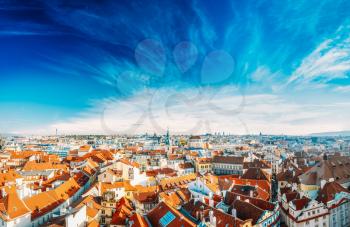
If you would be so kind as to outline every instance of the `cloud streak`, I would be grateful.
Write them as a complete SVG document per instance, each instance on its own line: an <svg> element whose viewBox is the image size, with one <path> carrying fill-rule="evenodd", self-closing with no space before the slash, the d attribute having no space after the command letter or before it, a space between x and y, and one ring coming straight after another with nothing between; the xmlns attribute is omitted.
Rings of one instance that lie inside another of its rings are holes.
<svg viewBox="0 0 350 227"><path fill-rule="evenodd" d="M50 126L50 131L57 127L61 133L88 133L94 131L103 134L117 134L121 133L130 134L150 132L164 133L169 126L173 134L192 134L223 131L238 134L257 134L261 132L269 134L282 134L286 132L290 134L308 134L316 131L335 130L343 130L350 127L346 120L350 115L350 102L315 105L310 105L291 102L280 96L267 94L246 95L244 104L239 111L230 113L230 109L239 107L242 101L242 96L236 87L226 87L218 93L212 89L208 88L202 91L186 90L179 92L175 90L163 89L155 91L144 91L133 97L125 100L108 99L98 103L89 111L76 118L66 122L58 122ZM228 110L225 114L212 109L210 104ZM198 92L201 92L201 98L197 99ZM212 98L215 93L215 99Z"/></svg>
<svg viewBox="0 0 350 227"><path fill-rule="evenodd" d="M337 79L341 79L349 77L350 67L350 47L349 26L342 27L336 32L336 37L332 39L328 39L324 41L312 52L308 56L304 58L300 65L291 76L288 80L288 84L294 83L295 84L308 84L312 83L321 84L326 84L331 81Z"/></svg>

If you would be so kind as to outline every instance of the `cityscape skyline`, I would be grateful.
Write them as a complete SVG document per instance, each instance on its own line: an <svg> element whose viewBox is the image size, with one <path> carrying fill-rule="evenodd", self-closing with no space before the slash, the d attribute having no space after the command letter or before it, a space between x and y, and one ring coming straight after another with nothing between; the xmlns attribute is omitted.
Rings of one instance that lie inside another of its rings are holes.
<svg viewBox="0 0 350 227"><path fill-rule="evenodd" d="M350 0L344 0L125 0L34 0L0 0L0 227L283 227L350 227Z"/></svg>

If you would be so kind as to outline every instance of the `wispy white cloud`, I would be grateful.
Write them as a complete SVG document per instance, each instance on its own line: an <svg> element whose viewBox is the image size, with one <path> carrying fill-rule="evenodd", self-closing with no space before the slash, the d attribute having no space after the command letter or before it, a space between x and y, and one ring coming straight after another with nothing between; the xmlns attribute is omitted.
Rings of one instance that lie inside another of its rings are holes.
<svg viewBox="0 0 350 227"><path fill-rule="evenodd" d="M294 72L288 80L288 84L293 83L299 85L307 85L311 83L320 84L325 84L330 81L341 78L346 78L350 70L350 37L348 36L350 28L349 26L344 26L339 28L336 34L336 37L332 39L328 39L324 41L313 51L309 55L304 58L298 68Z"/></svg>
<svg viewBox="0 0 350 227"><path fill-rule="evenodd" d="M334 91L339 92L346 93L350 92L350 85L347 85L343 86L339 86L334 89Z"/></svg>
<svg viewBox="0 0 350 227"><path fill-rule="evenodd" d="M350 123L346 123L350 115L350 102L344 102L313 105L291 102L280 96L269 94L242 95L235 87L227 86L219 91L211 88L207 88L200 90L191 89L180 91L173 89L163 89L143 91L132 97L124 100L108 99L94 103L93 108L77 117L63 122L56 122L48 127L46 131L53 132L56 128L62 133L92 133L111 134L124 133L128 134L148 132L154 132L163 133L169 127L173 133L180 134L186 133L191 134L222 131L240 134L262 133L281 134L304 134L322 131L338 131L350 128Z"/></svg>

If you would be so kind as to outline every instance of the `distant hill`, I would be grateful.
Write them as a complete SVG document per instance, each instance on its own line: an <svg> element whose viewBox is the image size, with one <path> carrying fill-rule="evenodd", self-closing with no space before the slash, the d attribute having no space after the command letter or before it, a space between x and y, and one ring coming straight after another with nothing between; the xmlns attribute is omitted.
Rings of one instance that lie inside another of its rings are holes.
<svg viewBox="0 0 350 227"><path fill-rule="evenodd" d="M312 136L350 136L350 131L338 131L336 132L330 132L314 133L308 135Z"/></svg>

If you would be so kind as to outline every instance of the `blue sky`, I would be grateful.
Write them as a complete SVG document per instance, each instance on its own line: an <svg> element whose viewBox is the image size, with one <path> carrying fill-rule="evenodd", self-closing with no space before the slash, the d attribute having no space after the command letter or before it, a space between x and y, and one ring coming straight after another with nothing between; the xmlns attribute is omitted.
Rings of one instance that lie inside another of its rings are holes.
<svg viewBox="0 0 350 227"><path fill-rule="evenodd" d="M122 133L163 132L168 128L174 133L192 134L210 132L224 132L238 134L306 134L316 132L350 130L350 100L350 2L337 0L297 1L269 0L225 1L182 1L77 1L70 3L63 1L37 1L33 3L19 1L0 3L0 133L53 134L56 128L62 133Z"/></svg>

